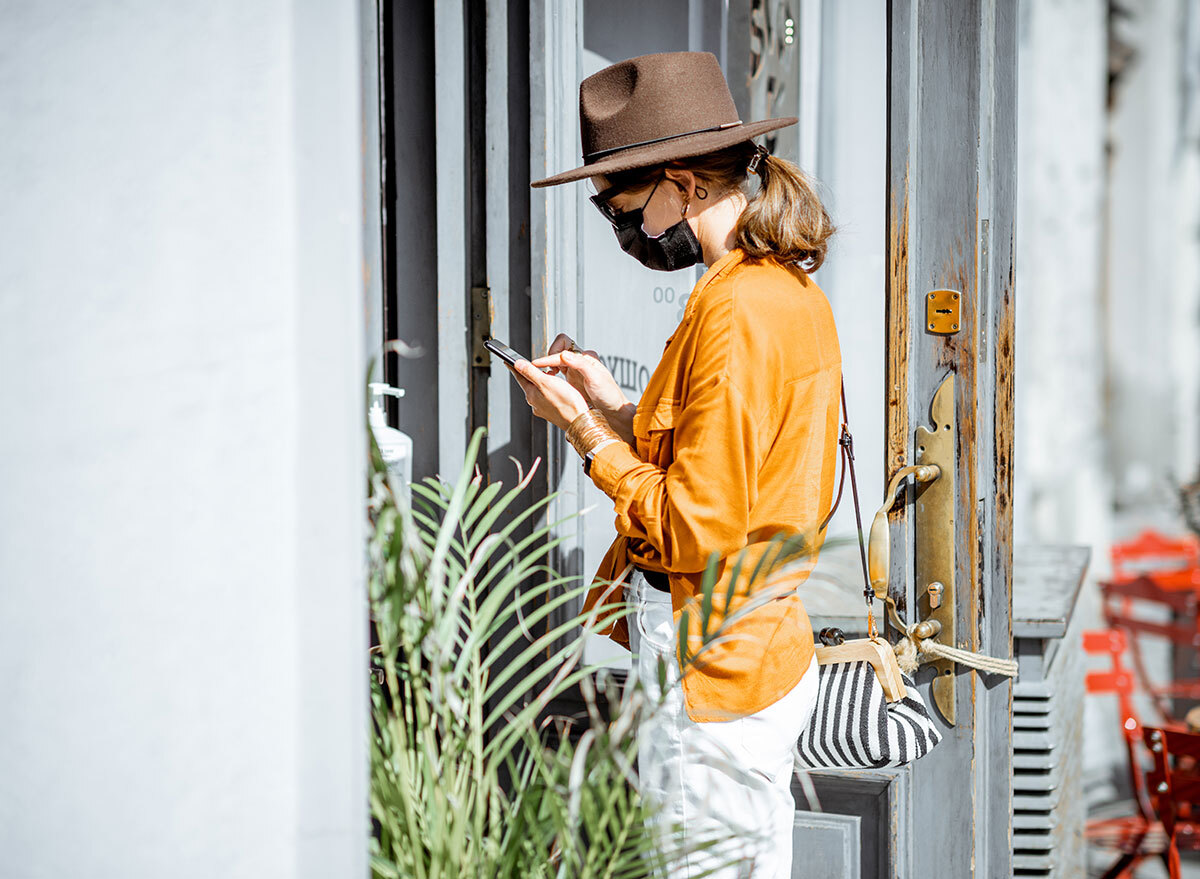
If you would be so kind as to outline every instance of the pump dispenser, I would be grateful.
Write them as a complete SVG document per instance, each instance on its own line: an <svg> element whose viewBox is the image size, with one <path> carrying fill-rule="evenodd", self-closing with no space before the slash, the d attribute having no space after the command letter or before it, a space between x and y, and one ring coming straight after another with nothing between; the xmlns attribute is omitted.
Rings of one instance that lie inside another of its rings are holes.
<svg viewBox="0 0 1200 879"><path fill-rule="evenodd" d="M411 502L413 440L407 434L387 424L385 411L381 400L385 394L401 399L405 393L403 389L393 387L383 382L370 382L369 389L372 399L369 411L368 421L388 470L393 490L407 502Z"/></svg>

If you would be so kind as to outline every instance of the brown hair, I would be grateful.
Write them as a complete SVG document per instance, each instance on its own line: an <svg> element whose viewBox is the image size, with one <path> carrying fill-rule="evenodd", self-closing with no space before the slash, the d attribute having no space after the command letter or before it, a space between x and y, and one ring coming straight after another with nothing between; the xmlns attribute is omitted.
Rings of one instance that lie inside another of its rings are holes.
<svg viewBox="0 0 1200 879"><path fill-rule="evenodd" d="M767 155L756 165L761 184L753 194L746 193L750 164L758 151L753 142L747 141L711 153L673 161L668 164L614 173L605 177L608 185L625 190L637 190L659 178L665 166L690 170L708 189L713 197L719 198L736 189L742 190L749 201L735 228L735 243L749 258L770 260L785 264L796 263L809 272L817 270L825 259L829 238L836 230L817 192L815 182L796 165L779 157Z"/></svg>

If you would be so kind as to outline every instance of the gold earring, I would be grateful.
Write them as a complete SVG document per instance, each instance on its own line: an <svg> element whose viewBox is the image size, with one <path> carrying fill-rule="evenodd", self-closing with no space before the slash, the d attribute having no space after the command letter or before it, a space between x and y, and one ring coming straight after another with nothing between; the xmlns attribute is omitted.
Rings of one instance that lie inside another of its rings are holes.
<svg viewBox="0 0 1200 879"><path fill-rule="evenodd" d="M686 217L689 207L689 201L685 199L681 213L681 216Z"/></svg>

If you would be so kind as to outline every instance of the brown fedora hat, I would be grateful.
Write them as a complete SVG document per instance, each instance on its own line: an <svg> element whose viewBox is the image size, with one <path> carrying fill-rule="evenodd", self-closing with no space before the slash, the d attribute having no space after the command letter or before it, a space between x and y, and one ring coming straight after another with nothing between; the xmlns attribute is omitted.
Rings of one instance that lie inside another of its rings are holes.
<svg viewBox="0 0 1200 879"><path fill-rule="evenodd" d="M716 56L707 52L673 52L644 55L614 64L584 79L580 86L580 122L584 165L531 183L531 187L544 187L708 153L798 122L794 116L742 123Z"/></svg>

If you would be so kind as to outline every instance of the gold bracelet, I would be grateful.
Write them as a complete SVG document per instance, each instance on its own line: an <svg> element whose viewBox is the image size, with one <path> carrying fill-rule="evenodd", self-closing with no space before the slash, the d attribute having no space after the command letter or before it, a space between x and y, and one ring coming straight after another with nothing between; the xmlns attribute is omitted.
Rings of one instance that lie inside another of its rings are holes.
<svg viewBox="0 0 1200 879"><path fill-rule="evenodd" d="M620 439L600 411L595 409L589 409L579 415L568 427L566 433L567 439L582 458L600 443L612 439Z"/></svg>

